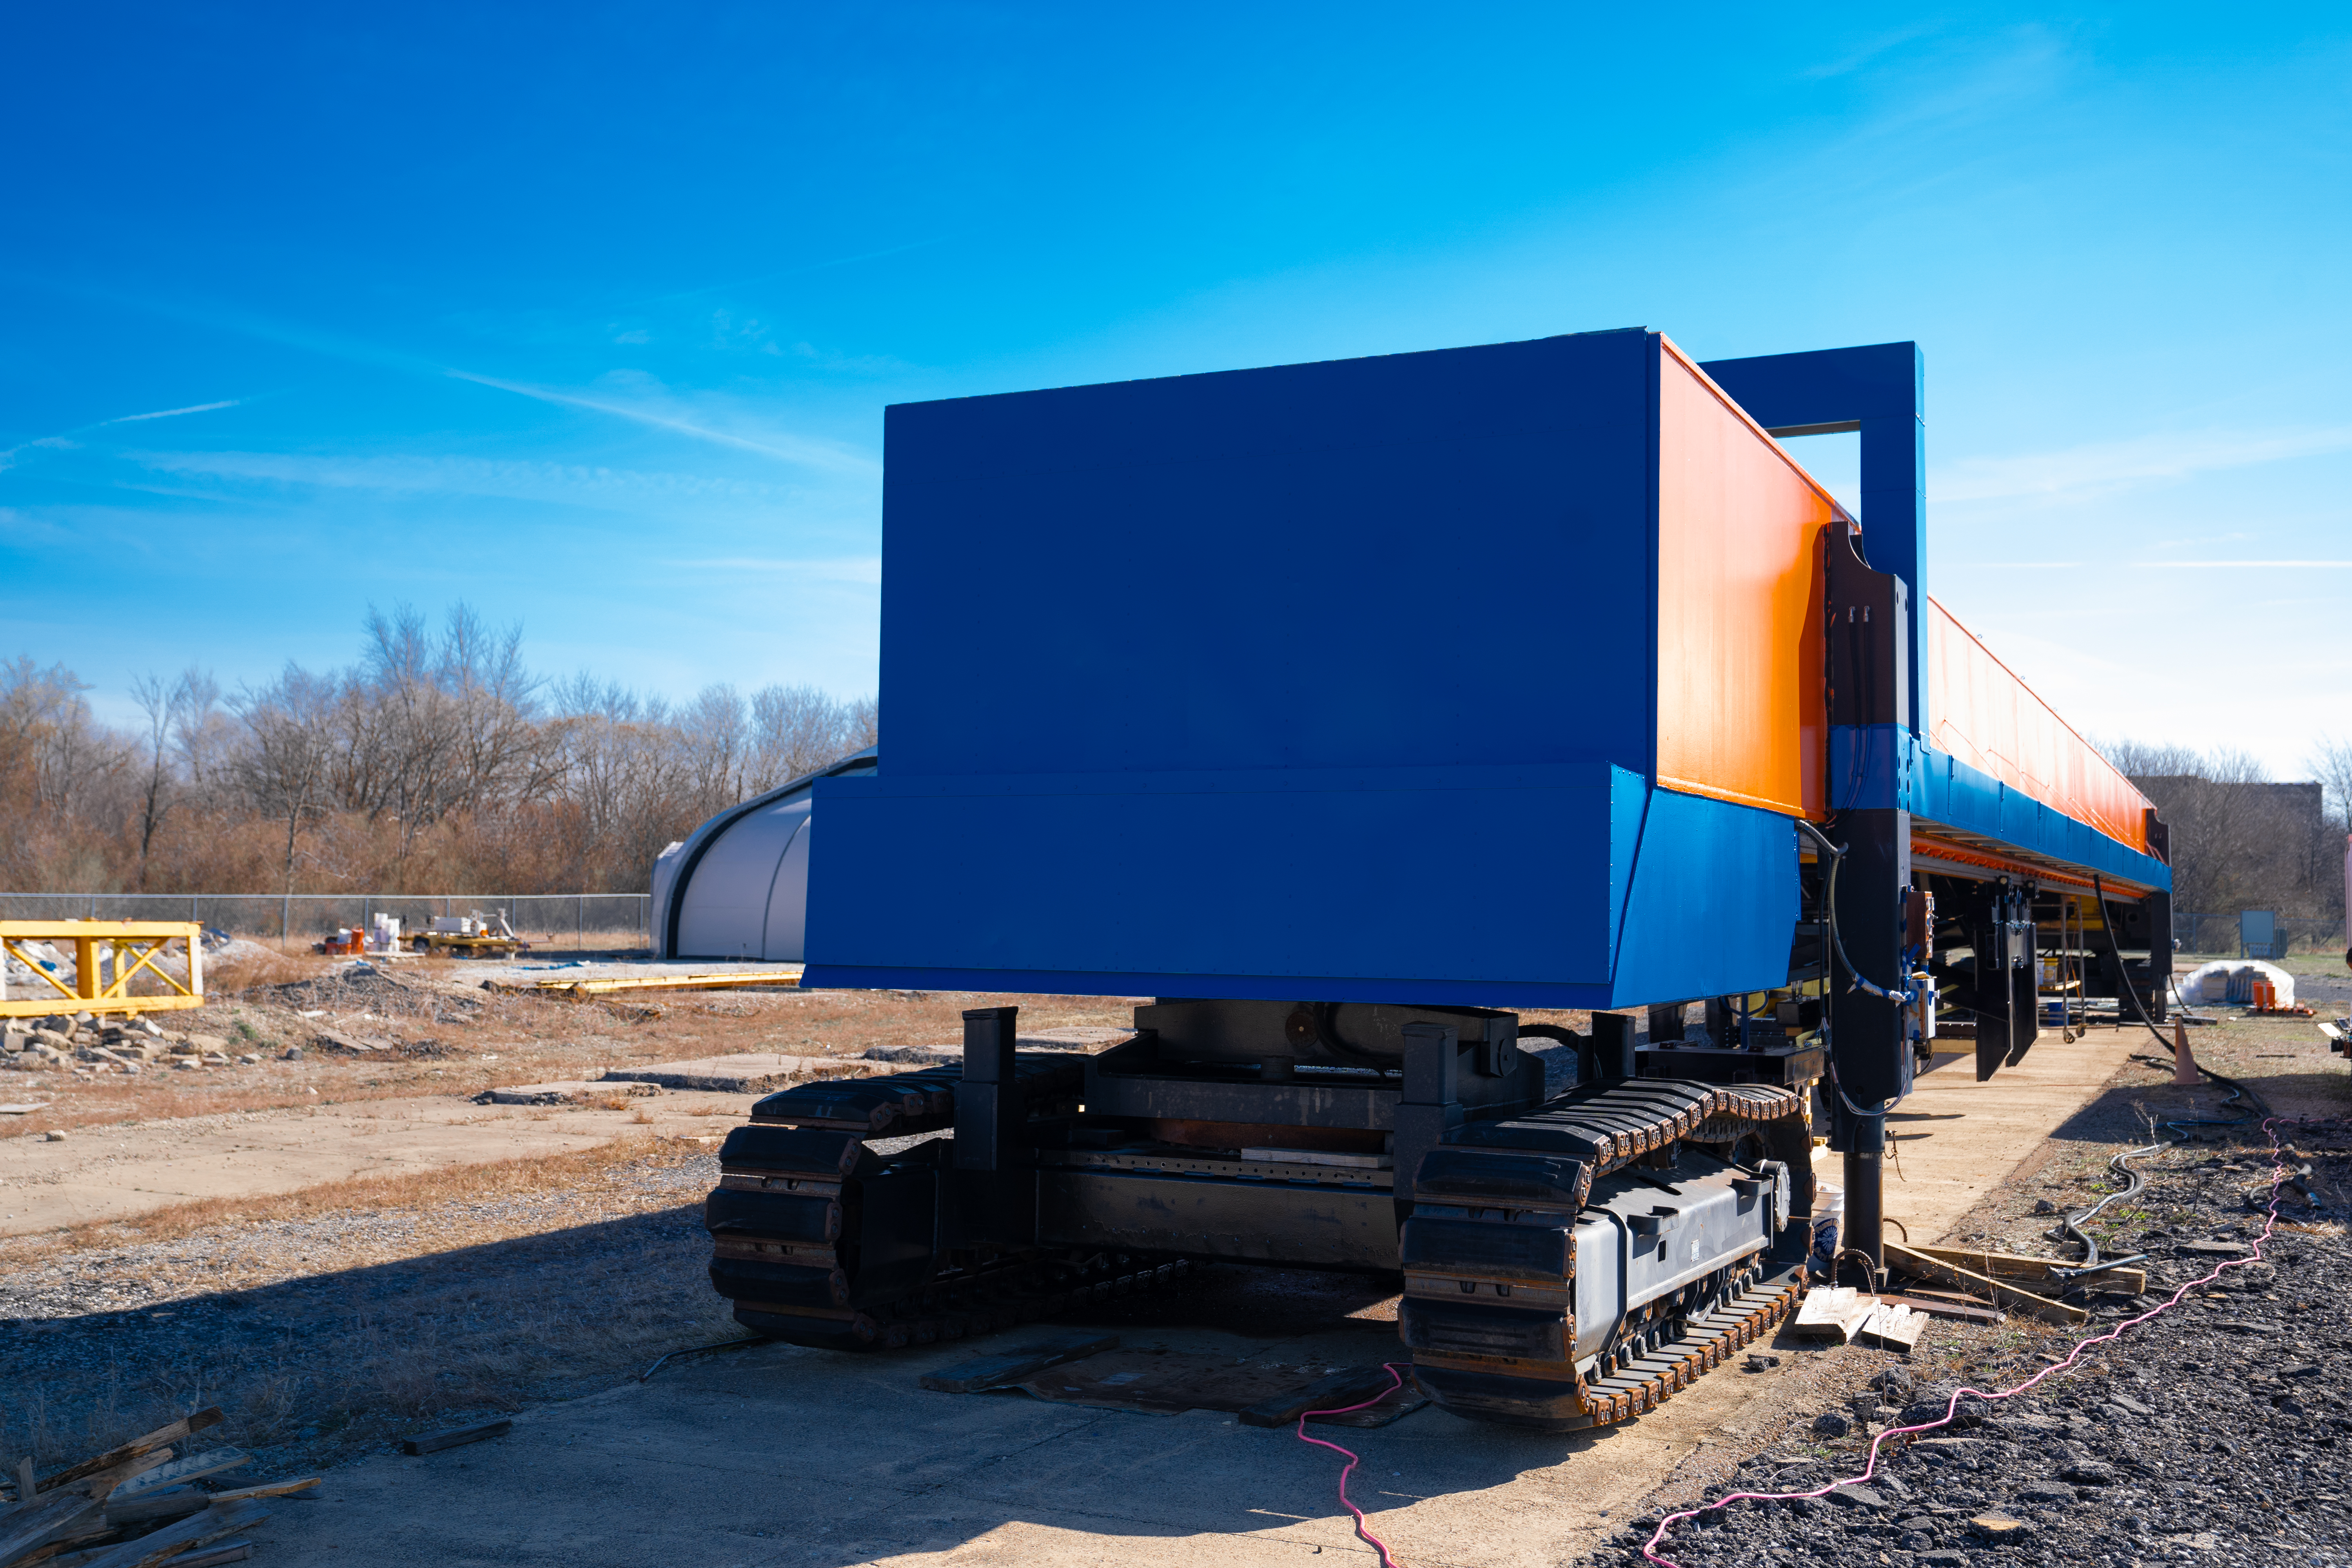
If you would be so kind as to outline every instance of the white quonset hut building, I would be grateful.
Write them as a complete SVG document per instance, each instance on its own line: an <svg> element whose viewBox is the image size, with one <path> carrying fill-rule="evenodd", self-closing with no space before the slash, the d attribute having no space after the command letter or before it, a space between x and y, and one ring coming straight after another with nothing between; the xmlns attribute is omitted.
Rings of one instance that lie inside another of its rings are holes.
<svg viewBox="0 0 2352 1568"><path fill-rule="evenodd" d="M877 764L877 751L871 747L814 773L810 773L716 815L658 856L652 877L653 946L659 958L798 963L803 960L813 785L817 778L874 772Z"/></svg>

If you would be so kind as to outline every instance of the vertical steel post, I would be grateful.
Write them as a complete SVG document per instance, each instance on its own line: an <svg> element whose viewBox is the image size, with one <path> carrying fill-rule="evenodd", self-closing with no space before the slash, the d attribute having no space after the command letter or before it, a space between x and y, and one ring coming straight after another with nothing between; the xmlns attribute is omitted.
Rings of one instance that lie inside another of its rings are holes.
<svg viewBox="0 0 2352 1568"><path fill-rule="evenodd" d="M1017 1137L1024 1109L1016 1079L1017 1006L1000 1006L964 1011L963 1076L956 1094L953 1163L958 1170L997 1172L1005 1169Z"/></svg>

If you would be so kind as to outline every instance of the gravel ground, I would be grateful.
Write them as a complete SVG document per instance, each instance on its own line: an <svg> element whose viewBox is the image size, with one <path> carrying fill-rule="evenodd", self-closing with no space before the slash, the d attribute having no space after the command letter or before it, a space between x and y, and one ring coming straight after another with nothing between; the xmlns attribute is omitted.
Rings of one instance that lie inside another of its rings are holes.
<svg viewBox="0 0 2352 1568"><path fill-rule="evenodd" d="M227 1418L194 1446L226 1443L254 1453L256 1463L221 1484L329 1465L406 1433L607 1388L666 1352L740 1334L702 1275L708 1251L698 1205L716 1178L716 1158L667 1144L616 1146L569 1157L448 1173L445 1194L388 1207L363 1206L296 1218L253 1218L153 1242L79 1249L14 1264L0 1278L0 1455L33 1453L45 1468L99 1449L206 1404L220 1404Z"/></svg>
<svg viewBox="0 0 2352 1568"><path fill-rule="evenodd" d="M2190 1291L2181 1303L2010 1400L1963 1400L1958 1418L1939 1430L1884 1444L1876 1476L1821 1499L1738 1504L1679 1522L1657 1550L1662 1560L1704 1568L1768 1563L1959 1568L2000 1563L2134 1565L2168 1562L2335 1563L2352 1561L2352 1511L2338 1443L2352 1426L2345 1352L2352 1350L2352 1256L2338 1194L2352 1178L2352 1119L2334 1118L2290 1128L2291 1165L2312 1165L2314 1201L2287 1186L2277 1227L2252 1261ZM1629 1526L1593 1563L1636 1563L1661 1513L1740 1490L1803 1491L1864 1472L1868 1437L1888 1426L1940 1419L1957 1388L2009 1389L2061 1360L2084 1334L2013 1321L2000 1330L1939 1327L1912 1357L1878 1357L1877 1389L1844 1409L1794 1411L1781 1440ZM2221 1152L2195 1144L2141 1160L2149 1184L2127 1210L2143 1227L2111 1239L2150 1255L2148 1295L2136 1300L2094 1297L2095 1316L2111 1323L2149 1310L2228 1258L2252 1257L2264 1224L2245 1195L2267 1196L2269 1143L2246 1127L2224 1130Z"/></svg>

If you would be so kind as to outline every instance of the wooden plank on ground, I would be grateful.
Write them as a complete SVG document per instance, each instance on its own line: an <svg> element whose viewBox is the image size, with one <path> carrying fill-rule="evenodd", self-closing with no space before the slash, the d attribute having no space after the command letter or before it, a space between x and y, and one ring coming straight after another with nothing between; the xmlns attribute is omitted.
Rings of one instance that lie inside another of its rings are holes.
<svg viewBox="0 0 2352 1568"><path fill-rule="evenodd" d="M108 1551L88 1561L82 1568L153 1568L193 1547L205 1545L245 1530L268 1517L270 1511L253 1500L221 1505Z"/></svg>
<svg viewBox="0 0 2352 1568"><path fill-rule="evenodd" d="M1901 1245L1890 1242L1883 1244L1883 1259L1888 1267L1909 1276L1953 1284L2008 1307L2061 1325L2078 1325L2090 1320L2088 1312Z"/></svg>
<svg viewBox="0 0 2352 1568"><path fill-rule="evenodd" d="M235 1541L195 1549L166 1560L163 1568L220 1568L224 1565L247 1560L252 1555L252 1545L249 1542Z"/></svg>
<svg viewBox="0 0 2352 1568"><path fill-rule="evenodd" d="M2034 1279L2063 1286L2076 1281L2056 1279L2053 1271L2076 1267L2064 1261L1975 1249L1921 1245L1912 1250L1998 1279ZM2138 1295L2146 1290L2146 1274L2143 1268L2117 1268L2082 1277L2082 1282Z"/></svg>
<svg viewBox="0 0 2352 1568"><path fill-rule="evenodd" d="M1882 1293L1879 1299L1883 1303L1899 1304L1932 1317L1995 1326L2005 1321L2004 1314L1997 1309L1972 1302L1912 1293Z"/></svg>
<svg viewBox="0 0 2352 1568"><path fill-rule="evenodd" d="M105 1521L110 1527L124 1527L184 1517L212 1506L212 1495L190 1485L166 1487L122 1499L119 1495L107 1500Z"/></svg>
<svg viewBox="0 0 2352 1568"><path fill-rule="evenodd" d="M403 1440L402 1452L410 1455L423 1455L502 1436L510 1431L512 1424L508 1418L492 1421Z"/></svg>
<svg viewBox="0 0 2352 1568"><path fill-rule="evenodd" d="M180 1484L251 1463L249 1456L233 1447L221 1447L175 1459L118 1484L111 1500L118 1506L129 1498L163 1487Z"/></svg>
<svg viewBox="0 0 2352 1568"><path fill-rule="evenodd" d="M207 1407L114 1449L80 1462L39 1481L40 1490L51 1490L149 1454L161 1447L178 1442L194 1433L217 1424L224 1418L218 1407Z"/></svg>
<svg viewBox="0 0 2352 1568"><path fill-rule="evenodd" d="M956 1364L919 1377L919 1386L933 1391L961 1394L1017 1383L1045 1369L1117 1348L1120 1342L1116 1335L1074 1333L1032 1343L1001 1354Z"/></svg>
<svg viewBox="0 0 2352 1568"><path fill-rule="evenodd" d="M53 1492L0 1516L0 1568L23 1557L65 1533L101 1506L97 1500L75 1492Z"/></svg>
<svg viewBox="0 0 2352 1568"><path fill-rule="evenodd" d="M1915 1349L1929 1321L1927 1314L1902 1305L1880 1300L1860 1328L1857 1337L1889 1349L1906 1352Z"/></svg>
<svg viewBox="0 0 2352 1568"><path fill-rule="evenodd" d="M1850 1287L1817 1287L1808 1293L1790 1331L1799 1337L1835 1339L1841 1342L1850 1342L1876 1306L1876 1298Z"/></svg>
<svg viewBox="0 0 2352 1568"><path fill-rule="evenodd" d="M299 1492L321 1484L321 1477L310 1477L297 1479L258 1484L214 1494L212 1501L216 1505L224 1503L256 1499L285 1496Z"/></svg>

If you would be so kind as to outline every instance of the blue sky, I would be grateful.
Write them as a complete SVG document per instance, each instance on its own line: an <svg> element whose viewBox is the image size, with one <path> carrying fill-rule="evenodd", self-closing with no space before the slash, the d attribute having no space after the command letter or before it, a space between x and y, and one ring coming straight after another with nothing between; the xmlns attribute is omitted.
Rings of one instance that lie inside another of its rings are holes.
<svg viewBox="0 0 2352 1568"><path fill-rule="evenodd" d="M2087 731L2248 748L2293 774L2314 729L2352 735L2352 289L2351 23L2322 8L1901 11L1874 7L1346 6L55 7L19 14L0 68L0 131L12 153L0 243L0 652L67 661L115 718L135 673L202 662L228 684L352 658L366 605L456 601L523 626L532 662L683 697L711 679L869 690L876 664L881 408L898 401L1648 324L1705 357L1916 338L1928 360L1931 589ZM1852 453L1828 437L1799 449L1845 489Z"/></svg>

